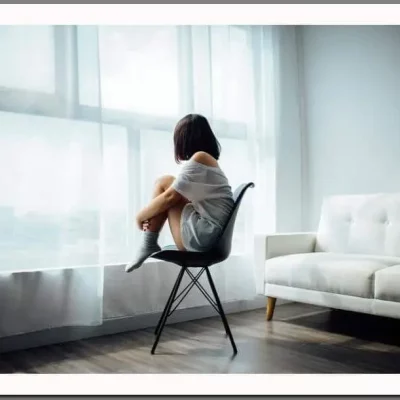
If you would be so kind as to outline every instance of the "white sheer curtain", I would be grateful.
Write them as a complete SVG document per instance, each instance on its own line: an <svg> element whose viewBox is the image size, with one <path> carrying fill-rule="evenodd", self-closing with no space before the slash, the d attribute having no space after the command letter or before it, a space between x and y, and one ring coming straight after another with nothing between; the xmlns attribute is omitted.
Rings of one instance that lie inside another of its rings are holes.
<svg viewBox="0 0 400 400"><path fill-rule="evenodd" d="M255 296L252 255L254 231L274 230L274 109L272 105L274 99L273 28L241 26L172 26L128 27L102 26L98 28L103 122L125 127L128 140L128 152L121 148L120 160L126 159L130 166L127 177L129 187L126 206L128 221L133 219L134 214L149 201L154 182L159 175L176 174L179 169L173 159L172 132L177 119L190 112L200 113L208 117L222 145L221 163L234 189L243 182L255 181L256 189L249 192L237 219L232 258L212 270L223 301L249 299ZM122 316L129 307L134 314L161 310L177 272L176 268L151 260L147 265L127 278L120 278L117 284L124 288L120 303L120 313L109 313L110 317ZM140 233L129 222L126 227L127 246L118 248L119 261L123 261L133 255ZM208 303L193 290L193 295L182 304L182 308ZM173 243L171 235L166 229L161 240L163 244ZM84 104L91 108L90 98Z"/></svg>
<svg viewBox="0 0 400 400"><path fill-rule="evenodd" d="M111 153L104 145L105 137L99 114L91 120L80 118L78 93L79 77L76 71L76 31L75 27L31 26L0 26L0 35L0 192L0 336L63 325L96 324L102 323L103 269L98 267L103 265L103 166ZM91 71L90 84L97 88L99 80L98 66ZM100 106L98 94L96 105Z"/></svg>
<svg viewBox="0 0 400 400"><path fill-rule="evenodd" d="M59 303L68 302L68 315L51 326L102 323L103 267L127 263L134 253L140 236L134 225L134 214L149 200L155 179L162 174L176 174L179 167L174 163L172 133L178 119L190 112L202 113L208 118L222 145L221 165L234 188L243 182L254 181L257 188L248 194L237 219L232 257L213 272L223 300L244 299L255 296L252 256L252 243L255 230L274 230L274 103L273 28L237 26L144 26L137 27L106 26L2 26L0 30L0 127L0 284L10 288L10 274L34 271L69 271L77 282L73 291L85 305L84 315L78 303L69 304L71 293L67 289ZM150 260L143 268L129 275L120 274L113 284L121 284L121 297L127 294L132 314L161 310L176 273L174 268ZM182 307L204 304L195 294L183 303ZM172 243L171 235L165 229L161 244Z"/></svg>

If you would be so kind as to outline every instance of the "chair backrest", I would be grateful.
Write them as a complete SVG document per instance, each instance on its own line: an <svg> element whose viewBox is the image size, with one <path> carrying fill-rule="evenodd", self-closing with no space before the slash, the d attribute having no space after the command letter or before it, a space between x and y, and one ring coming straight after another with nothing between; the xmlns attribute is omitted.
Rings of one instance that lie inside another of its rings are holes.
<svg viewBox="0 0 400 400"><path fill-rule="evenodd" d="M212 253L213 259L217 262L221 262L228 258L230 254L231 250L233 233L236 219L239 208L244 195L248 188L253 188L255 185L251 182L242 184L237 188L233 194L234 204L230 215L220 236L215 245L211 248L210 252Z"/></svg>

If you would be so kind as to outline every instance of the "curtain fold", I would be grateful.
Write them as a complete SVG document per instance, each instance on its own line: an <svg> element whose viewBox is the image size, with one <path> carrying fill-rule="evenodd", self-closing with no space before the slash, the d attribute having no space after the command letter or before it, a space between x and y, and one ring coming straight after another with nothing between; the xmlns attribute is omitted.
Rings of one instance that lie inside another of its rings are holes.
<svg viewBox="0 0 400 400"><path fill-rule="evenodd" d="M78 100L80 78L77 71L77 27L70 26L0 26L0 49L2 56L0 67L0 287L0 336L66 325L93 325L102 323L103 306L103 238L103 166L104 162L103 129L99 112L90 120L81 119ZM99 87L99 63L94 61L88 83L94 88ZM96 105L101 109L99 94Z"/></svg>
<svg viewBox="0 0 400 400"><path fill-rule="evenodd" d="M134 222L136 212L150 200L153 184L160 175L177 173L180 167L174 163L172 131L177 121L188 112L201 113L208 118L222 146L221 164L234 189L243 182L255 181L256 188L247 194L237 219L232 256L221 265L213 268L213 273L223 301L250 299L255 296L253 269L253 239L255 231L275 231L275 153L277 85L275 27L249 26L12 26L0 28L0 48L4 62L0 64L0 263L0 286L25 285L16 299L21 311L33 297L32 310L39 310L43 293L49 294L68 310L48 319L39 318L26 324L37 330L52 326L98 324L104 319L162 310L177 271L175 267L150 260L139 270L126 276L121 268L111 268L129 262L141 239ZM181 308L208 304L194 292L181 304ZM172 235L166 228L161 236L161 245L172 243ZM0 323L9 324L10 307L0 315ZM5 304L10 304L11 290L2 292ZM62 293L68 293L82 302L82 306ZM15 277L23 272L25 277L16 284ZM23 326L15 324L15 332L24 330ZM30 278L42 284L31 285ZM103 267L109 269L104 280Z"/></svg>

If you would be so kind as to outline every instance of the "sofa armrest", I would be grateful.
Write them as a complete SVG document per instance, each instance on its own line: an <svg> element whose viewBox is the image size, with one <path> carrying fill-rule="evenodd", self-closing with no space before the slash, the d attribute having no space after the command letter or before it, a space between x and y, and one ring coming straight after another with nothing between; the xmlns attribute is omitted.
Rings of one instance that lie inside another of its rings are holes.
<svg viewBox="0 0 400 400"><path fill-rule="evenodd" d="M265 274L265 261L271 258L285 255L315 252L316 234L311 232L301 232L299 233L288 233L266 234L257 234L255 237L254 252L256 273L256 286L257 294L264 294Z"/></svg>

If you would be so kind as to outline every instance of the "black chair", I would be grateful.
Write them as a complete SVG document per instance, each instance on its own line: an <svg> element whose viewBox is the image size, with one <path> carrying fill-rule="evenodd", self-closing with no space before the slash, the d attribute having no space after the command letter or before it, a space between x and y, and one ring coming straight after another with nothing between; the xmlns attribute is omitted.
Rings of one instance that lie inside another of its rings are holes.
<svg viewBox="0 0 400 400"><path fill-rule="evenodd" d="M201 292L221 317L226 333L230 340L234 353L238 352L226 317L210 272L209 267L225 260L230 256L234 226L240 203L247 189L255 185L252 183L243 184L237 188L233 195L235 203L230 216L222 232L220 237L212 248L205 252L200 252L180 251L174 246L168 246L150 256L153 258L173 263L181 267L180 271L155 331L156 338L150 354L154 354L167 320L177 308L188 294L195 285ZM214 300L208 293L200 283L199 279L205 271L206 273L210 287L213 293ZM185 271L192 281L177 295ZM199 272L195 274L188 268L200 268Z"/></svg>

